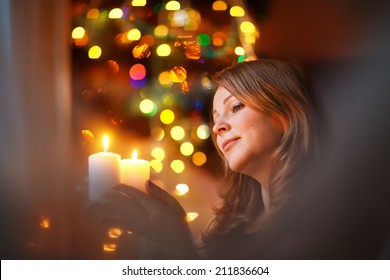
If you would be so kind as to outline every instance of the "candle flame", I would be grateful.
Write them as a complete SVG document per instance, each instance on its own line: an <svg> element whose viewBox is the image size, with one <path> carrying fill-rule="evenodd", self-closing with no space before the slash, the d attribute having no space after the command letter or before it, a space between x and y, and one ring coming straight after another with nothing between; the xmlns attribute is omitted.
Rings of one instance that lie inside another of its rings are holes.
<svg viewBox="0 0 390 280"><path fill-rule="evenodd" d="M103 140L103 147L105 152L107 152L109 147L109 140L107 135L104 135Z"/></svg>
<svg viewBox="0 0 390 280"><path fill-rule="evenodd" d="M137 152L135 148L132 153L132 159L137 159Z"/></svg>

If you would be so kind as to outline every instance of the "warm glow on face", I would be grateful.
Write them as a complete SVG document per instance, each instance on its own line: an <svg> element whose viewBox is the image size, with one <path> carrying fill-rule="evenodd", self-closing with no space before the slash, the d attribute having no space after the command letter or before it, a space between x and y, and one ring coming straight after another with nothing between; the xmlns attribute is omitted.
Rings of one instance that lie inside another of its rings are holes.
<svg viewBox="0 0 390 280"><path fill-rule="evenodd" d="M108 17L111 19L118 19L122 18L123 14L123 11L119 8L116 8L112 9L109 13Z"/></svg>
<svg viewBox="0 0 390 280"><path fill-rule="evenodd" d="M109 139L107 135L104 135L103 140L103 148L105 152L107 152L109 147Z"/></svg>
<svg viewBox="0 0 390 280"><path fill-rule="evenodd" d="M138 158L137 150L135 148L132 153L132 159L134 159L134 160Z"/></svg>
<svg viewBox="0 0 390 280"><path fill-rule="evenodd" d="M163 57L169 56L171 53L171 47L167 44L162 44L158 46L156 50L157 55Z"/></svg>
<svg viewBox="0 0 390 280"><path fill-rule="evenodd" d="M188 194L189 188L187 184L178 184L176 187L176 193L178 196L182 196L186 194L187 192Z"/></svg>
<svg viewBox="0 0 390 280"><path fill-rule="evenodd" d="M187 221L190 222L194 221L199 215L197 212L188 212L186 216Z"/></svg>
<svg viewBox="0 0 390 280"><path fill-rule="evenodd" d="M89 49L88 54L89 58L92 59L97 59L101 56L102 52L101 48L99 46L95 45L96 46L93 46Z"/></svg>

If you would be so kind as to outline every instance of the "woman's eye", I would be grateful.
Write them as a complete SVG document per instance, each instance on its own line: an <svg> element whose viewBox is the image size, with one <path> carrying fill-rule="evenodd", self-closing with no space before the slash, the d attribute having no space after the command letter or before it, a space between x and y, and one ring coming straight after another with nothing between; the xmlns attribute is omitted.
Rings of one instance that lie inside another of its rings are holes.
<svg viewBox="0 0 390 280"><path fill-rule="evenodd" d="M238 104L234 104L232 108L232 112L234 113L243 108L244 106L244 104L240 103L236 103Z"/></svg>

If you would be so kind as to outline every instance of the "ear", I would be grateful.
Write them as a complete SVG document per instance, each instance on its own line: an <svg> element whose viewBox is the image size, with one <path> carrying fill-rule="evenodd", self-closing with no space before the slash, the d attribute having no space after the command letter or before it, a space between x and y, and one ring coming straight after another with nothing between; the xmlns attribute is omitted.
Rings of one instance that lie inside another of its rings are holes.
<svg viewBox="0 0 390 280"><path fill-rule="evenodd" d="M289 123L288 119L284 116L278 113L272 113L271 116L271 122L274 127L279 131L284 133L288 128L289 127Z"/></svg>

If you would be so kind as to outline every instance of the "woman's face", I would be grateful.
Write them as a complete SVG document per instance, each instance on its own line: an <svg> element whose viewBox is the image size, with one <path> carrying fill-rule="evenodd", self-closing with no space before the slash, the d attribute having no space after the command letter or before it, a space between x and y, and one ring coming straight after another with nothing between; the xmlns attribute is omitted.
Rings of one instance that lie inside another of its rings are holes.
<svg viewBox="0 0 390 280"><path fill-rule="evenodd" d="M231 169L238 172L251 176L255 176L261 169L269 168L272 163L271 156L277 146L280 142L283 132L283 126L281 120L275 116L272 117L246 105L241 102L223 87L219 87L215 94L213 104L213 114L214 122L213 131L216 135L216 142L218 147L228 162Z"/></svg>

